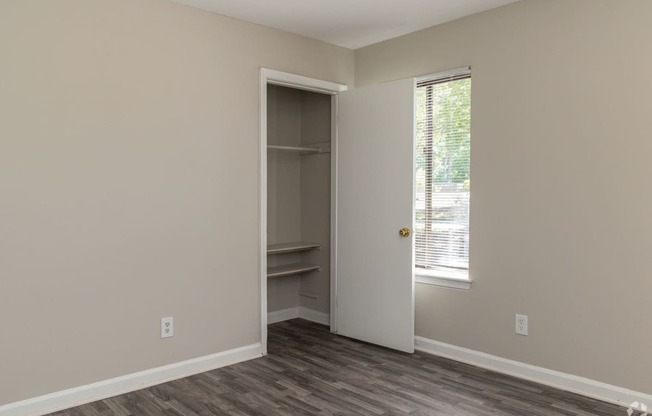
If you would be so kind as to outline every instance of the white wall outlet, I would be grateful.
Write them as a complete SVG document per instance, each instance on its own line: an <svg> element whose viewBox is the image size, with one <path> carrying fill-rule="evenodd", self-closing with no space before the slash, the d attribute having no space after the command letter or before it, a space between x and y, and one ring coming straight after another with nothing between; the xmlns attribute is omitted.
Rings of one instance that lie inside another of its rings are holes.
<svg viewBox="0 0 652 416"><path fill-rule="evenodd" d="M166 318L161 318L161 328L160 326L161 333L160 337L163 338L168 338L173 336L174 334L174 326L173 317L164 317Z"/></svg>
<svg viewBox="0 0 652 416"><path fill-rule="evenodd" d="M526 315L516 314L515 329L515 333L519 335L523 335L527 336L528 334L528 316Z"/></svg>

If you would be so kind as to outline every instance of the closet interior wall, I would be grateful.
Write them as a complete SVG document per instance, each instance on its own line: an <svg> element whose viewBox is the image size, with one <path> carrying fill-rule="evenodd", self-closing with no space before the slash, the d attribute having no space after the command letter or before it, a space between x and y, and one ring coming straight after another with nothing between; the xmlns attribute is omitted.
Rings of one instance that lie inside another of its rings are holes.
<svg viewBox="0 0 652 416"><path fill-rule="evenodd" d="M268 313L300 306L324 314L330 314L330 230L331 156L330 152L331 132L331 96L282 86L267 85L267 137L268 145L296 147L320 147L319 153L304 154L296 151L267 150L267 177L268 185L267 228L268 244L308 241L320 244L318 249L267 256L269 267L299 262L320 265L320 270L289 276L268 278Z"/></svg>

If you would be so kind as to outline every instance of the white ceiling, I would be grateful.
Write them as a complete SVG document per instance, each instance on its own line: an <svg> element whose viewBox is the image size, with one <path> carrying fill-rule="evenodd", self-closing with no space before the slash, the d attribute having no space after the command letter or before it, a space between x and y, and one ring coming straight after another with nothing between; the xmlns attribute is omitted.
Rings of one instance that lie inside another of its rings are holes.
<svg viewBox="0 0 652 416"><path fill-rule="evenodd" d="M353 49L362 47L466 16L512 3L519 0L173 0L173 1L243 20L279 29Z"/></svg>

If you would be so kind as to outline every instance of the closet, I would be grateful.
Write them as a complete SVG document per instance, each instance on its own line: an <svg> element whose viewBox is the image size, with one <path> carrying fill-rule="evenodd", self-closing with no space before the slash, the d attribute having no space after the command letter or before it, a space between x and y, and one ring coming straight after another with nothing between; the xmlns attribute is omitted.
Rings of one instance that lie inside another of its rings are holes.
<svg viewBox="0 0 652 416"><path fill-rule="evenodd" d="M267 84L267 150L267 308L269 323L298 316L309 317L316 321L327 324L330 315L331 259L331 161L332 95L271 84Z"/></svg>
<svg viewBox="0 0 652 416"><path fill-rule="evenodd" d="M267 354L267 324L298 317L329 325L331 332L407 352L414 351L414 290L412 236L398 231L410 227L413 218L414 158L414 105L415 79L407 79L353 89L337 83L261 68L260 75L260 230L261 352Z"/></svg>

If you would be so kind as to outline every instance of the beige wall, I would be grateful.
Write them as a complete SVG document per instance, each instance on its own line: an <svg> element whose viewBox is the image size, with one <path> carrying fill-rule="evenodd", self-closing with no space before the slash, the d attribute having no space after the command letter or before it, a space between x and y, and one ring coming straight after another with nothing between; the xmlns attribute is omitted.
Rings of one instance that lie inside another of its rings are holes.
<svg viewBox="0 0 652 416"><path fill-rule="evenodd" d="M649 308L652 291L652 194L649 190L652 173L652 153L650 103L652 95L651 2L644 0L528 0L356 51L356 87L468 65L473 65L472 135L471 275L474 281L471 291L459 291L418 284L417 288L416 335L645 392L652 393L652 315ZM530 337L514 336L514 313L529 314Z"/></svg>
<svg viewBox="0 0 652 416"><path fill-rule="evenodd" d="M279 151L267 151L267 244L301 241L301 224L298 220L301 216L301 160L297 154ZM301 90L269 85L267 89L267 139L269 144L292 146L299 146L301 142L302 119ZM300 283L298 276L286 276L286 277L267 279L267 311L271 312L298 307L300 303L299 293ZM267 256L268 266L275 266L283 264L300 262L301 254L288 254Z"/></svg>
<svg viewBox="0 0 652 416"><path fill-rule="evenodd" d="M353 82L353 51L159 0L59 0L5 0L0 3L0 310L2 321L0 340L0 405L149 368L259 342L258 163L259 67L263 66L346 84ZM159 340L159 318L170 315L175 316L175 337Z"/></svg>
<svg viewBox="0 0 652 416"><path fill-rule="evenodd" d="M321 153L301 156L301 182L300 186L302 211L301 216L301 232L302 240L320 243L321 249L305 251L301 255L302 262L320 265L319 271L302 274L300 282L300 306L315 311L330 315L330 297L331 275L330 269L331 251L331 152ZM332 96L304 91L302 95L302 144L326 144L330 147L331 137L331 122Z"/></svg>
<svg viewBox="0 0 652 416"><path fill-rule="evenodd" d="M267 280L268 302L268 312L275 312L300 306L326 314L330 313L330 153L307 155L282 151L269 151L267 155L267 244L301 241L317 242L321 245L321 249L267 256L268 266L274 266L302 262L320 265L321 270L306 273ZM295 146L331 142L331 95L271 85L267 89L268 95L267 106L268 144Z"/></svg>

